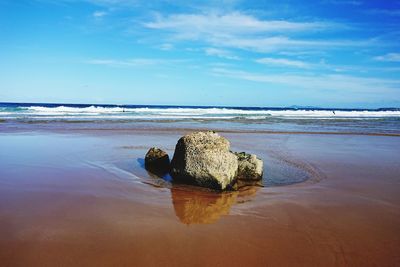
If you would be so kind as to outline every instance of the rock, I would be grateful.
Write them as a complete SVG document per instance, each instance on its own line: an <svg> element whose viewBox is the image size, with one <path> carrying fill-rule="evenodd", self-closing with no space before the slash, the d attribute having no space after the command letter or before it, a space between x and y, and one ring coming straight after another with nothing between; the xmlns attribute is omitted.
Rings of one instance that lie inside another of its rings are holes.
<svg viewBox="0 0 400 267"><path fill-rule="evenodd" d="M146 153L145 160L145 168L150 171L157 174L164 174L168 172L170 167L170 160L168 154L164 151L156 147L153 147L149 149L150 150Z"/></svg>
<svg viewBox="0 0 400 267"><path fill-rule="evenodd" d="M189 134L180 138L176 146L174 155L171 164L170 173L174 180L181 182L219 190L232 189L238 189L244 186L258 184L262 178L263 172L263 162L256 155L248 154L244 152L236 153L229 151L230 145L228 140L214 132L208 131L206 132L197 132Z"/></svg>
<svg viewBox="0 0 400 267"><path fill-rule="evenodd" d="M262 179L263 171L263 162L262 160L257 158L256 155L252 154L248 154L244 152L239 152L241 153L236 152L235 155L237 156L238 162L238 170L236 178L239 180L253 181L257 181Z"/></svg>
<svg viewBox="0 0 400 267"><path fill-rule="evenodd" d="M238 169L238 161L236 155L229 151L230 145L229 141L214 132L209 131L205 132L197 132L189 134L180 138L176 146L174 155L171 164L171 174L174 179L182 182L220 190L224 190L230 187L235 181L236 174Z"/></svg>

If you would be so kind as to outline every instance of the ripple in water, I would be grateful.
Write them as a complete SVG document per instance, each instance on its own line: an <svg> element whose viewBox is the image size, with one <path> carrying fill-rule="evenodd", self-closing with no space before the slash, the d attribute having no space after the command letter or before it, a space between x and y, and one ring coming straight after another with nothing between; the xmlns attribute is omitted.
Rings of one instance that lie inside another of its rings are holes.
<svg viewBox="0 0 400 267"><path fill-rule="evenodd" d="M143 183L156 187L169 188L171 193L171 201L176 215L180 222L187 225L194 224L208 224L217 222L220 218L229 214L232 207L237 204L252 201L260 187L271 187L289 185L302 182L308 180L313 174L304 167L305 165L298 162L292 162L287 160L270 157L264 157L264 175L262 183L257 186L244 186L237 191L223 192L218 192L205 188L188 185L172 183L172 177L168 174L160 177L144 169L144 158L138 158L133 165L132 161L119 163L118 167L126 171L128 171L143 179Z"/></svg>

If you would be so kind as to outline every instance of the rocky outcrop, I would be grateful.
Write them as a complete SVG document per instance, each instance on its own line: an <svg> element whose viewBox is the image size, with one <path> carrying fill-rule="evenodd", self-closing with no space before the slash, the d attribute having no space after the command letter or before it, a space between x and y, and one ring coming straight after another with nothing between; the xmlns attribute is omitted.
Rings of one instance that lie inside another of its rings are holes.
<svg viewBox="0 0 400 267"><path fill-rule="evenodd" d="M174 179L183 182L210 188L222 190L226 189L234 183L238 168L238 161L236 155L229 151L230 145L228 140L214 132L208 131L206 132L197 132L189 134L180 138L176 146L174 155L171 164L171 174Z"/></svg>
<svg viewBox="0 0 400 267"><path fill-rule="evenodd" d="M256 155L252 154L248 154L244 152L239 152L241 153L236 152L235 155L237 156L238 162L238 166L237 179L241 180L256 181L260 180L262 179L263 171L263 162L260 158L259 160Z"/></svg>
<svg viewBox="0 0 400 267"><path fill-rule="evenodd" d="M230 144L228 140L214 132L210 131L204 132L196 132L186 135L179 139L175 149L173 158L170 165L169 157L166 152L154 147L150 149L146 155L145 162L146 169L154 173L162 174L169 171L174 181L220 190L232 189L235 190L243 186L257 184L258 181L262 179L263 171L263 162L256 155L248 154L244 152L236 153L230 151Z"/></svg>
<svg viewBox="0 0 400 267"><path fill-rule="evenodd" d="M150 171L157 174L164 174L168 172L170 168L170 160L168 154L164 151L156 147L151 147L153 148L150 148L145 157L145 168Z"/></svg>

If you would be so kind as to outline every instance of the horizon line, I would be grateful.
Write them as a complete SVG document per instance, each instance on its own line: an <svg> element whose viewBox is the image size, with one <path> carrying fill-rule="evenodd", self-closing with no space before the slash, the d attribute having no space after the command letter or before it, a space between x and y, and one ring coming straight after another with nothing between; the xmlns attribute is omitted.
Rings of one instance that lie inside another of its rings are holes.
<svg viewBox="0 0 400 267"><path fill-rule="evenodd" d="M336 107L326 108L318 106L302 105L278 106L237 106L203 105L187 105L165 104L113 104L101 103L103 104L95 103L73 103L51 102L20 102L0 101L0 105L5 104L12 104L35 105L60 105L58 106L67 105L72 105L99 106L122 107L134 106L139 107L166 107L201 108L226 108L241 109L245 108L258 109L304 109L327 110L369 110L367 111L375 110L380 111L378 110L400 109L400 107L389 107L367 108L352 108L348 107L344 108L340 108Z"/></svg>

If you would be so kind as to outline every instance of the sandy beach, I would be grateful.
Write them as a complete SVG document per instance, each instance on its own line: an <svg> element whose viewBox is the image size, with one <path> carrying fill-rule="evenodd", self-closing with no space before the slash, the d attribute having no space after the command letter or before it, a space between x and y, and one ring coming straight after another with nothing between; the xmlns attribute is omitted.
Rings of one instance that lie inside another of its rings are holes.
<svg viewBox="0 0 400 267"><path fill-rule="evenodd" d="M400 0L240 1L112 0L0 0L0 267L262 267L400 267Z"/></svg>
<svg viewBox="0 0 400 267"><path fill-rule="evenodd" d="M1 149L0 154L0 260L3 266L241 266L396 266L400 264L400 160L398 153L400 137L383 135L371 136L355 135L245 133L232 131L222 134L231 141L232 148L258 154L265 162L264 187L248 187L236 192L218 193L189 186L172 184L147 172L143 167L143 157L149 147L154 145L164 148L172 156L176 141L186 130L145 131L132 129L121 131L4 131L0 136Z"/></svg>

